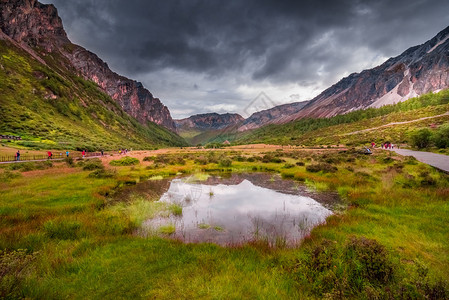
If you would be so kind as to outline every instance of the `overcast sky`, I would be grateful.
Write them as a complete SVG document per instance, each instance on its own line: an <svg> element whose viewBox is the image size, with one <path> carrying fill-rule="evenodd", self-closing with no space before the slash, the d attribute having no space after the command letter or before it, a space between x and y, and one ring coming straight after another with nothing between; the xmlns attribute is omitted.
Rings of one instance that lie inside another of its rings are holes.
<svg viewBox="0 0 449 300"><path fill-rule="evenodd" d="M141 82L169 108L174 118L180 118L199 113L214 112L237 112L246 117L245 108L260 92L264 92L277 104L308 100L351 73L376 66L390 57L398 55L409 47L424 43L449 25L449 0L386 0L366 1L332 0L290 1L268 0L181 0L177 1L115 0L40 0L44 3L52 3L57 7L70 40L95 53L107 63L113 71Z"/></svg>

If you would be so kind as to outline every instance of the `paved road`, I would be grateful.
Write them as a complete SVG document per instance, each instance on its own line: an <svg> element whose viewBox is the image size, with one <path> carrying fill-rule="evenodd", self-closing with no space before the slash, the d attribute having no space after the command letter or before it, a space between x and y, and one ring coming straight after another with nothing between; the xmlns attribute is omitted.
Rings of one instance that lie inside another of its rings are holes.
<svg viewBox="0 0 449 300"><path fill-rule="evenodd" d="M416 151L404 149L393 149L390 151L394 151L397 153L401 155L407 156L411 156L415 157L418 161L425 163L442 170L448 172L449 172L449 156L441 154L439 154L428 152Z"/></svg>

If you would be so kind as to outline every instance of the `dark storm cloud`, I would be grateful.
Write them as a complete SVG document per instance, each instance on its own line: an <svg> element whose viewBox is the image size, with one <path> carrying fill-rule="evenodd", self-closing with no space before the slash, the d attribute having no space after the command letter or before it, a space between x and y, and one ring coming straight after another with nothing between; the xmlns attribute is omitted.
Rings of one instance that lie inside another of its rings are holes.
<svg viewBox="0 0 449 300"><path fill-rule="evenodd" d="M380 0L376 1L324 0L298 1L254 0L239 1L225 0L196 1L192 0L165 1L111 0L46 0L45 3L54 3L58 9L70 38L75 42L98 54L117 71L133 78L143 78L149 73L156 73L161 70L171 69L188 74L200 74L209 80L236 76L250 84L257 82L267 82L271 84L295 83L306 86L314 84L323 88L341 78L343 74L361 71L361 68L372 67L376 59L398 55L408 47L425 42L449 24L449 0L424 1L418 0ZM207 88L201 81L194 85Z"/></svg>

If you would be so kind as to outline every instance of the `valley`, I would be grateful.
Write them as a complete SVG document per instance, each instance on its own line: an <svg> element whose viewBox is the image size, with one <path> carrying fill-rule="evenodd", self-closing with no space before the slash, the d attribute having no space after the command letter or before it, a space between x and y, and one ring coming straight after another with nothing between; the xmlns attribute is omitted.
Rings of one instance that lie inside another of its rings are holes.
<svg viewBox="0 0 449 300"><path fill-rule="evenodd" d="M216 2L214 7L188 1L174 7L169 2L137 1L124 7L112 2L59 2L67 33L55 5L31 0L0 0L0 299L403 299L449 299L449 179L447 162L449 153L449 26L428 40L376 65L350 75L354 61L343 59L351 41L345 38L342 51L338 33L360 26L332 26L324 34L314 33L313 26L295 23L299 12L288 4L288 14L279 3ZM273 90L294 86L291 95L280 99L250 99L259 86ZM321 77L334 71L344 77L306 99L299 93L332 81ZM294 29L294 35L302 35L302 26L306 26L312 39L309 44L281 35ZM354 7L344 23L379 8ZM90 35L99 40L89 46L101 51L113 67L82 44L92 41ZM364 45L349 56L371 54ZM383 47L371 48L379 52L375 61L385 57ZM125 77L112 69L119 69L143 82ZM344 72L337 68L337 61L345 66ZM383 34L375 43L387 42ZM340 16L331 10L332 20ZM288 60L297 54L299 60Z"/></svg>

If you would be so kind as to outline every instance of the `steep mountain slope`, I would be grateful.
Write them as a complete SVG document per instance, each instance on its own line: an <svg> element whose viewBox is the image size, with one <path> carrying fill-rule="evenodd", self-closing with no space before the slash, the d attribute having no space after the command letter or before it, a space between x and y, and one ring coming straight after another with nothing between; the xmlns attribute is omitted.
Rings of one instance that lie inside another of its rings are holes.
<svg viewBox="0 0 449 300"><path fill-rule="evenodd" d="M284 119L289 117L295 114L301 110L309 101L305 101L303 102L298 102L276 106L272 108L253 113L251 116L246 119L238 129L238 131L242 131L254 129L266 125L274 123L283 123Z"/></svg>
<svg viewBox="0 0 449 300"><path fill-rule="evenodd" d="M305 117L328 117L367 107L379 107L383 105L395 103L406 100L412 97L433 91L437 91L449 87L449 26L430 40L421 45L410 48L397 57L391 58L381 65L375 68L352 74L332 86L313 99L300 111L285 119L286 122Z"/></svg>
<svg viewBox="0 0 449 300"><path fill-rule="evenodd" d="M107 74L129 85L128 92L136 94L141 93L141 98L126 97L124 86L119 86L125 96L119 97L119 91L110 96L114 89L112 81L107 81L111 85L111 89L106 91L84 75L89 73L75 68L73 54L77 51L88 52L68 41L55 8L50 5L43 5L35 1L9 1L1 0L0 12L0 133L5 134L20 135L26 139L40 143L21 142L25 145L53 148L61 148L116 149L120 147L133 148L146 148L165 145L186 145L185 141L173 132L152 122L150 118L159 118L160 124L167 123L174 131L174 125L168 111L164 117L164 107L159 100L151 98L149 92L141 88L132 89L139 84L111 72L107 67L100 70L95 69L98 65L85 63L88 69L93 67L92 76ZM149 106L154 110L160 110L158 114L151 116ZM133 113L126 104L134 108L137 119L131 116ZM90 53L86 59L99 58ZM82 64L83 60L78 56L77 63ZM96 80L100 84L106 81ZM134 107L135 99L138 106Z"/></svg>
<svg viewBox="0 0 449 300"><path fill-rule="evenodd" d="M309 146L320 145L333 145L342 144L353 145L362 144L367 145L374 141L378 144L389 140L393 144L407 142L408 134L415 129L424 127L431 128L436 128L440 125L449 122L449 88L438 93L429 93L392 105L383 106L379 108L367 108L328 118L305 118L284 124L273 124L253 130L216 137L216 142L227 138L235 143L245 144L250 143L263 143L293 145L305 145Z"/></svg>
<svg viewBox="0 0 449 300"><path fill-rule="evenodd" d="M168 108L164 105L139 83L119 75L111 71L106 63L101 60L98 56L77 45L72 44L67 37L56 9L53 5L45 5L33 0L0 0L0 28L2 32L15 41L35 58L62 73L73 72L88 80L92 80L100 86L102 90L118 103L120 107L144 125L149 121L156 123L174 131L175 127Z"/></svg>
<svg viewBox="0 0 449 300"><path fill-rule="evenodd" d="M232 114L228 113L224 114L210 113L205 114L200 114L188 117L183 119L175 120L176 127L180 135L193 145L207 141L210 136L214 136L229 128L243 123L244 118L238 114Z"/></svg>

